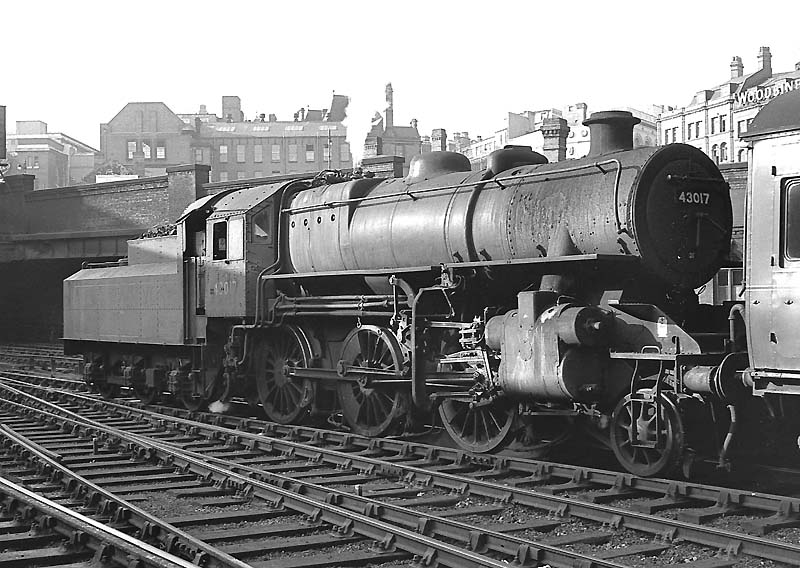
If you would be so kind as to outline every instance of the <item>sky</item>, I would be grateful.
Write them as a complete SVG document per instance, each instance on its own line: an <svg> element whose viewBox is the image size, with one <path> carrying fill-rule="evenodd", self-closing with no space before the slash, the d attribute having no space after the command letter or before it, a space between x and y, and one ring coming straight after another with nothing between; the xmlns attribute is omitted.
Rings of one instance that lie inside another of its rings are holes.
<svg viewBox="0 0 800 568"><path fill-rule="evenodd" d="M0 35L4 45L3 70L0 80L0 104L7 107L8 132L14 132L16 120L43 120L52 132L62 132L99 149L99 124L108 122L130 101L162 101L175 113L196 112L201 104L220 116L222 95L239 95L246 118L270 112L287 121L301 107L328 108L333 91L350 97L348 135L363 142L373 113L385 109L385 83L393 84L395 124L405 125L415 118L423 136L438 128L488 137L503 127L508 112L556 108L583 101L593 111L630 107L646 110L653 105L686 106L696 91L723 83L729 76L732 56L742 56L745 74L756 70L759 46L770 46L774 72L791 71L800 59L798 28L800 2L765 0L637 2L624 0L547 2L531 0L453 1L305 0L301 2L273 1L138 0L134 2L42 0L31 5L37 13L4 18Z"/></svg>

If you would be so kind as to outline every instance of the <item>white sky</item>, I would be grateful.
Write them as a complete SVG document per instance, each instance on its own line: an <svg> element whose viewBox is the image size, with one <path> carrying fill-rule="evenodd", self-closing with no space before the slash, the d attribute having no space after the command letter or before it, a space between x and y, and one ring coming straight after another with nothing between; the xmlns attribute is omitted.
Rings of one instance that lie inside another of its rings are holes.
<svg viewBox="0 0 800 568"><path fill-rule="evenodd" d="M421 135L438 128L486 136L503 127L506 113L563 106L582 101L593 111L624 107L647 109L651 104L687 105L696 91L725 82L733 55L743 58L745 74L755 71L759 46L771 47L774 72L790 71L800 59L800 3L795 0L734 0L588 1L538 2L533 0L449 1L425 0L384 1L356 0L280 2L273 1L137 0L133 2L74 0L45 0L26 6L23 18L7 10L0 27L3 49L0 103L7 106L8 131L14 133L16 120L44 120L52 132L64 132L99 149L99 124L110 121L128 101L162 101L176 113L195 112L202 103L219 116L222 95L239 95L247 119L262 111L288 121L299 107L327 108L333 90L351 97L348 126L355 140L364 140L370 116L384 108L384 84L393 82L396 125L418 118Z"/></svg>

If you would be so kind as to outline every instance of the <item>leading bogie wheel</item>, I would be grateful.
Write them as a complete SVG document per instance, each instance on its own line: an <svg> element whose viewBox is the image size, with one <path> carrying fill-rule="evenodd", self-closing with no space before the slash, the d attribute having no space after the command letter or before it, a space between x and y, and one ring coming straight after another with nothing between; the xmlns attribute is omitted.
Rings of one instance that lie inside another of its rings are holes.
<svg viewBox="0 0 800 568"><path fill-rule="evenodd" d="M314 400L314 383L309 379L292 377L290 373L293 368L305 368L311 366L312 352L310 341L304 331L296 326L286 325L271 330L257 341L253 358L256 392L268 419L281 424L296 424L301 422L308 414Z"/></svg>
<svg viewBox="0 0 800 568"><path fill-rule="evenodd" d="M664 476L671 474L681 463L684 453L684 427L678 410L670 398L661 394L658 406L654 401L642 399L628 395L618 403L612 415L611 424L611 443L615 456L623 467L633 474L645 477Z"/></svg>
<svg viewBox="0 0 800 568"><path fill-rule="evenodd" d="M365 436L374 437L394 434L402 429L409 407L409 397L407 387L395 385L382 385L368 374L360 376L356 368L370 369L382 371L383 377L401 379L403 372L403 358L398 341L388 328L370 325L364 325L351 331L345 339L340 360L343 365L348 368L347 380L340 381L337 390L344 420L354 433Z"/></svg>

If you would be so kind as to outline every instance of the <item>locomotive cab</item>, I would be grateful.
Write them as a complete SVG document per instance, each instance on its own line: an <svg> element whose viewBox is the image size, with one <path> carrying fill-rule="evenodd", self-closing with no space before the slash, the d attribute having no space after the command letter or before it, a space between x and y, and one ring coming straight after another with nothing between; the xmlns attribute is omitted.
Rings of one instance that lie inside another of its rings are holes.
<svg viewBox="0 0 800 568"><path fill-rule="evenodd" d="M275 238L276 208L273 198L283 184L265 186L234 191L220 198L211 211L207 212L203 224L195 222L193 226L187 225L186 233L195 245L186 247L187 254L192 256L191 263L196 266L195 277L197 294L196 301L196 311L209 318L249 318L255 314L255 280L251 277L275 261L277 254Z"/></svg>

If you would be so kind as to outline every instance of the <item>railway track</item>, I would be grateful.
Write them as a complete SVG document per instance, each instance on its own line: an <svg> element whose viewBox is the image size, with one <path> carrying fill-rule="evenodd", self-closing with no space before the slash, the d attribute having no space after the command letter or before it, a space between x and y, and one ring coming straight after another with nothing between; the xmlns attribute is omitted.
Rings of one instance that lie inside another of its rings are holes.
<svg viewBox="0 0 800 568"><path fill-rule="evenodd" d="M11 365L16 367L24 366L30 369L41 369L50 371L51 373L62 372L74 373L80 371L83 364L82 357L64 355L63 347L59 344L0 344L0 364Z"/></svg>
<svg viewBox="0 0 800 568"><path fill-rule="evenodd" d="M168 414L98 400L84 395L25 387L57 399L57 404L42 402L6 387L5 420L25 420L13 429L46 449L69 447L59 450L63 464L117 488L128 483L127 492L140 499L152 493L181 495L182 506L204 510L210 500L192 492L217 491L214 520L226 523L223 530L209 526L207 512L181 519L188 532L215 539L251 535L253 528L240 519L253 507L279 511L296 524L286 529L275 517L269 524L280 549L264 550L265 533L245 554L234 539L221 546L244 560L266 566L320 565L415 561L426 565L483 566L507 563L560 566L638 566L649 565L726 566L800 565L798 499L672 481L643 479L624 474L500 456L473 456L461 451L398 440L372 439L310 428L277 426L219 415L209 424L181 417L174 409ZM298 558L290 552L296 540L298 548L338 543L347 551L323 549ZM318 537L284 536L299 530L297 515L304 530ZM119 456L120 448L133 448L131 456ZM108 461L123 469L115 475ZM10 408L21 404L27 411Z"/></svg>

